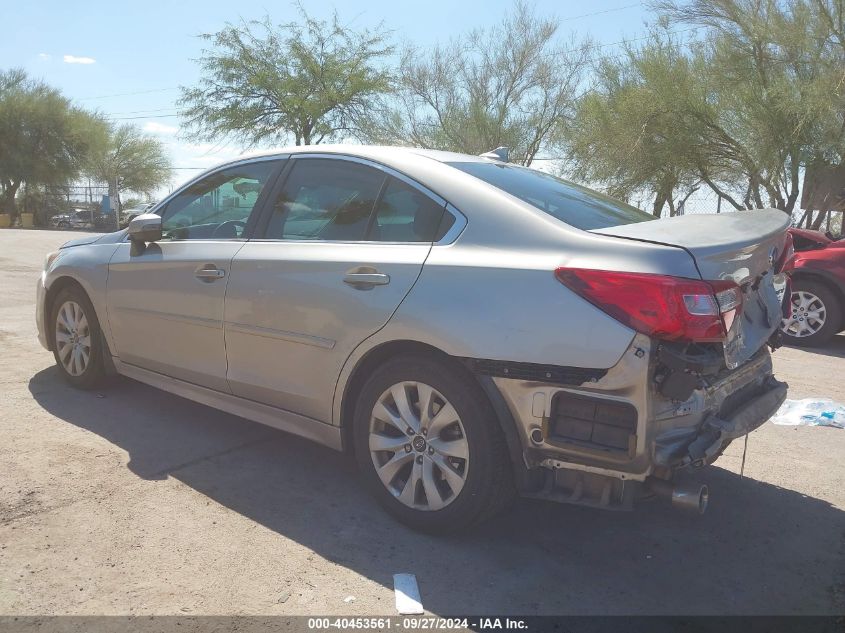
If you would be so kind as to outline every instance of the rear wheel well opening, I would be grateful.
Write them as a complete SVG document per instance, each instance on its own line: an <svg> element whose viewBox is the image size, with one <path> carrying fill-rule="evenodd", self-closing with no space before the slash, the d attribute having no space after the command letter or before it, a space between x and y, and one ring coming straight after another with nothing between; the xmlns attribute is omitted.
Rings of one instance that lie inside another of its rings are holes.
<svg viewBox="0 0 845 633"><path fill-rule="evenodd" d="M519 481L524 479L526 469L523 457L523 449L512 413L498 389L489 377L475 375L461 359L450 355L435 347L419 342L406 340L387 343L381 345L368 352L358 363L347 382L341 407L340 423L344 452L350 454L354 453L353 426L358 395L369 377L382 364L394 358L404 356L423 356L434 359L465 374L478 389L478 393L485 399L495 417L495 421L504 436L513 470Z"/></svg>
<svg viewBox="0 0 845 633"><path fill-rule="evenodd" d="M382 344L367 352L363 358L358 361L346 384L341 405L340 420L344 452L352 454L353 450L352 428L358 396L365 383L376 368L391 359L403 356L426 356L449 363L459 364L450 356L436 347L415 341L407 340L400 340Z"/></svg>
<svg viewBox="0 0 845 633"><path fill-rule="evenodd" d="M44 303L44 313L43 315L49 348L53 352L55 348L55 324L50 323L55 300L59 293L63 290L70 287L76 287L90 300L90 298L82 285L74 278L65 276L57 279L53 282L47 290Z"/></svg>
<svg viewBox="0 0 845 633"><path fill-rule="evenodd" d="M834 293L841 299L845 296L843 289L839 287L829 279L823 275L817 274L812 272L800 271L796 271L791 274L793 281L807 281L821 284L825 286Z"/></svg>

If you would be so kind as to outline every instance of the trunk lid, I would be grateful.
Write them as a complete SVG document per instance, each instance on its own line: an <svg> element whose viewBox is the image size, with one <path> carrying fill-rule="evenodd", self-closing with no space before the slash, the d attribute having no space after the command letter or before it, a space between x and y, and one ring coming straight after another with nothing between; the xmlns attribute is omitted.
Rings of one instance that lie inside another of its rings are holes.
<svg viewBox="0 0 845 633"><path fill-rule="evenodd" d="M776 291L774 266L784 249L786 240L786 230L790 223L790 217L781 210L768 209L712 215L688 215L598 229L592 232L615 237L680 247L690 253L703 280L733 280L741 287L743 295L742 314L731 323L724 349L726 362L729 368L734 368L746 361L765 344L780 325L782 317L781 302Z"/></svg>

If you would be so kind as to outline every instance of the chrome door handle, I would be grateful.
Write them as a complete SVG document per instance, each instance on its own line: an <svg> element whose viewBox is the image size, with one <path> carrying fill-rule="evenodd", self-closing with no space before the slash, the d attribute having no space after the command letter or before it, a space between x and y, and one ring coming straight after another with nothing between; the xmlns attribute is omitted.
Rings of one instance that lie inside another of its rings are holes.
<svg viewBox="0 0 845 633"><path fill-rule="evenodd" d="M348 273L344 275L343 282L359 289L364 289L372 286L389 284L390 280L389 275L382 273L365 273Z"/></svg>
<svg viewBox="0 0 845 633"><path fill-rule="evenodd" d="M211 282L225 277L225 270L218 268L213 265L206 265L199 268L195 271L195 277L205 282Z"/></svg>

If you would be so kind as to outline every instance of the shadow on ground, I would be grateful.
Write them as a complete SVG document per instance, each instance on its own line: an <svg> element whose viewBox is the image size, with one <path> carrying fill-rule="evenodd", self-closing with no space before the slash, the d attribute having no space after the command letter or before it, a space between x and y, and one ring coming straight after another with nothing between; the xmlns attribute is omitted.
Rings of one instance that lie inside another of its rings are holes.
<svg viewBox="0 0 845 633"><path fill-rule="evenodd" d="M835 336L828 342L822 346L814 347L805 347L794 345L789 345L792 347L816 354L840 358L845 358L845 334L840 334Z"/></svg>
<svg viewBox="0 0 845 633"><path fill-rule="evenodd" d="M546 614L755 614L826 613L843 609L841 585L843 513L824 501L712 467L698 474L711 488L711 506L704 518L687 517L659 504L648 504L631 513L614 513L522 500L508 513L464 535L439 539L414 533L386 516L359 486L352 459L294 437L121 378L102 394L76 391L65 386L54 367L35 374L28 386L39 405L62 420L97 434L128 452L130 470L143 479L174 477L217 502L347 568L392 589L392 573L416 573L426 608L437 614L479 613Z"/></svg>

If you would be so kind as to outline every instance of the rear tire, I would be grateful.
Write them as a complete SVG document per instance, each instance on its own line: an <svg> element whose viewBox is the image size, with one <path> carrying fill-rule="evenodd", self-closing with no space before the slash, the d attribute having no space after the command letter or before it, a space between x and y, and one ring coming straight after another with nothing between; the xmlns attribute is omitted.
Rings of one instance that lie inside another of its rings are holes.
<svg viewBox="0 0 845 633"><path fill-rule="evenodd" d="M106 374L104 366L104 346L100 326L93 307L86 293L78 286L70 286L59 291L53 303L49 322L53 339L54 356L58 367L64 379L74 387L82 389L92 389L104 383Z"/></svg>
<svg viewBox="0 0 845 633"><path fill-rule="evenodd" d="M798 346L818 346L826 344L842 327L842 305L839 297L828 285L813 279L799 278L792 281L792 315L782 323L782 332L787 343Z"/></svg>
<svg viewBox="0 0 845 633"><path fill-rule="evenodd" d="M511 464L504 437L489 402L477 384L461 370L426 356L396 358L379 367L364 385L358 397L353 424L355 454L365 485L387 511L404 524L424 532L440 534L461 530L474 523L492 517L507 506L514 496Z"/></svg>

